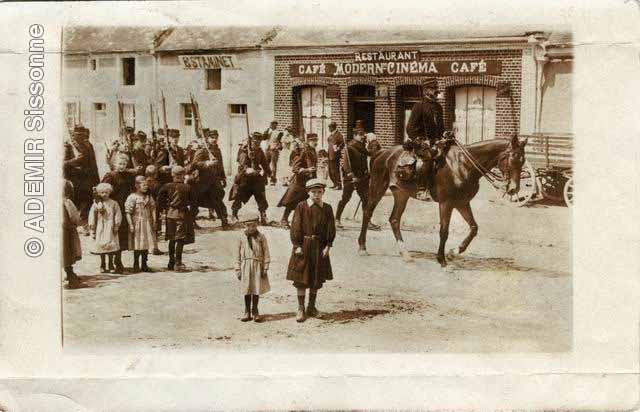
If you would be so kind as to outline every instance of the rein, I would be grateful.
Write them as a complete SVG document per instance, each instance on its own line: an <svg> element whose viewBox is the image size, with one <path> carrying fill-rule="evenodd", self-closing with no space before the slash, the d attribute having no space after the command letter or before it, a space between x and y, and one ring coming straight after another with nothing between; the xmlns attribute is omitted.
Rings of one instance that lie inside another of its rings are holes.
<svg viewBox="0 0 640 412"><path fill-rule="evenodd" d="M499 191L504 192L503 195L507 192L499 185L495 182L504 182L504 179L500 176L486 168L475 159L471 154L461 143L458 139L454 138L454 140L458 147L467 158L475 169L483 176L484 176L494 188Z"/></svg>

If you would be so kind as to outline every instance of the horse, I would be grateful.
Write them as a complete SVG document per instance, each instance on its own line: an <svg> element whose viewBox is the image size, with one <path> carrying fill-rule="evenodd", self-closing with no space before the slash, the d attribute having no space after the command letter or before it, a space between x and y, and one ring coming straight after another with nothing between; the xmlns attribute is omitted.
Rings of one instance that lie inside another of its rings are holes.
<svg viewBox="0 0 640 412"><path fill-rule="evenodd" d="M470 202L478 192L480 179L487 174L491 174L490 170L497 166L506 180L504 189L507 195L514 195L520 190L520 177L525 158L525 147L527 139L519 140L516 134L509 139L501 138L478 142L461 147L456 144L451 145L440 160L443 166L436 168L429 191L431 196L439 205L440 227L440 237L437 260L442 267L446 267L445 247L449 233L449 225L453 209L457 210L469 226L469 233L459 246L458 253L464 252L478 232L478 226L473 215ZM358 241L360 255L367 255L366 246L366 236L369 223L376 207L389 187L393 193L394 205L389 221L401 255L407 262L412 260L405 246L400 229L401 219L409 199L416 196L416 183L407 183L397 180L395 173L397 161L404 150L402 146L392 146L378 154L371 167L369 190L369 199L363 211L362 225Z"/></svg>

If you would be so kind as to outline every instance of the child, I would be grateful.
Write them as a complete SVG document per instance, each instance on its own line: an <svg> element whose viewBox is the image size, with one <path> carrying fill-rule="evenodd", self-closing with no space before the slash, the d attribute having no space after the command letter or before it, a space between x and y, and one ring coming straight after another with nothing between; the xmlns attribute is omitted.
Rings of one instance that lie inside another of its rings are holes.
<svg viewBox="0 0 640 412"><path fill-rule="evenodd" d="M239 237L235 252L236 256L235 263L236 276L240 282L240 286L241 292L244 296L245 306L245 311L244 315L241 319L242 322L246 322L252 319L256 322L262 322L258 308L259 296L270 291L270 285L268 275L270 260L269 247L265 236L258 231L258 227L260 216L256 215L246 222L246 229L243 236Z"/></svg>
<svg viewBox="0 0 640 412"><path fill-rule="evenodd" d="M329 165L328 152L324 149L318 150L317 171L318 178L325 181L328 179L329 172L328 165Z"/></svg>
<svg viewBox="0 0 640 412"><path fill-rule="evenodd" d="M287 280L293 281L293 285L297 290L298 303L297 322L304 322L307 316L312 317L321 317L316 307L317 292L322 287L324 282L333 278L329 252L336 235L335 220L331 206L322 200L326 185L318 179L311 179L306 184L306 188L310 196L308 200L300 202L296 207L290 231L290 236L293 246L287 273ZM309 289L309 305L305 313L305 299L306 289Z"/></svg>
<svg viewBox="0 0 640 412"><path fill-rule="evenodd" d="M157 205L157 199L159 190L161 186L158 180L158 171L156 165L148 165L145 171L146 180L148 188L149 193L156 204L156 210L154 220L155 224L154 229L155 234L153 242L153 248L152 255L161 255L164 253L158 249L158 236L161 231L161 209Z"/></svg>
<svg viewBox="0 0 640 412"><path fill-rule="evenodd" d="M63 189L63 267L65 271L69 287L73 288L78 286L79 280L73 269L73 265L76 261L80 260L82 255L81 250L80 240L78 235L77 228L81 221L80 214L72 200L73 194L73 186L71 182L65 179Z"/></svg>
<svg viewBox="0 0 640 412"><path fill-rule="evenodd" d="M191 190L190 185L184 183L185 177L185 169L180 166L173 166L172 171L173 182L163 185L158 195L158 202L163 209L167 208L165 237L169 242L169 258L168 269L183 272L186 268L182 261L183 245L195 243L195 235L192 217L196 215L192 211L196 207Z"/></svg>
<svg viewBox="0 0 640 412"><path fill-rule="evenodd" d="M144 272L152 272L147 264L148 260L148 250L153 247L155 238L154 224L155 212L156 207L155 202L148 192L147 178L143 176L137 176L135 182L136 192L129 195L125 203L125 209L126 217L129 227L129 249L134 251L134 260L133 269L134 273L141 270Z"/></svg>
<svg viewBox="0 0 640 412"><path fill-rule="evenodd" d="M130 160L128 156L119 154L115 157L114 164L114 170L105 174L102 181L104 183L109 183L113 189L110 197L114 199L119 205L122 214L124 210L124 205L128 196L134 191L134 179L135 173L128 168ZM124 269L121 257L121 250L129 250L128 244L129 230L127 219L122 219L118 233L120 250L115 254L114 261L115 269L114 273L123 273Z"/></svg>
<svg viewBox="0 0 640 412"><path fill-rule="evenodd" d="M95 241L92 253L100 255L101 260L100 269L102 273L115 273L119 272L114 268L114 259L116 255L120 250L119 236L118 232L122 222L122 216L120 208L117 202L110 198L114 188L108 183L100 183L95 187L96 197L92 206L89 212L88 222L92 237ZM108 255L108 269L105 261Z"/></svg>

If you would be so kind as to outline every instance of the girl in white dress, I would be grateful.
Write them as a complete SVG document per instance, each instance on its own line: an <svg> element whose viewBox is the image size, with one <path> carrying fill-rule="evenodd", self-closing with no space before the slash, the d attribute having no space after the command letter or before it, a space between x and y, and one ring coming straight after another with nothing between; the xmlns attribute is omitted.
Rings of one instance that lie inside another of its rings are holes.
<svg viewBox="0 0 640 412"><path fill-rule="evenodd" d="M114 272L114 267L113 263L115 255L120 249L118 231L122 221L122 216L120 208L117 202L109 197L114 189L109 183L101 183L96 186L96 198L89 212L88 221L89 226L94 243L92 253L100 255L101 259L100 269L102 273ZM108 255L108 269L105 260Z"/></svg>
<svg viewBox="0 0 640 412"><path fill-rule="evenodd" d="M152 197L149 193L147 181L145 176L137 176L135 182L136 192L129 195L125 203L125 211L127 220L129 227L129 249L134 251L134 260L133 271L137 272L141 270L145 272L152 272L147 264L148 260L148 251L154 247L155 243L155 212L156 206Z"/></svg>

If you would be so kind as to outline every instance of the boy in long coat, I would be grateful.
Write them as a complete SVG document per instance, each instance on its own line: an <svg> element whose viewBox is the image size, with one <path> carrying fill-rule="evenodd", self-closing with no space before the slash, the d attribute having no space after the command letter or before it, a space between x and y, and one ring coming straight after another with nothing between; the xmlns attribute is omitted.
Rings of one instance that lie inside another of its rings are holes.
<svg viewBox="0 0 640 412"><path fill-rule="evenodd" d="M318 140L317 134L309 134L307 137L307 142L293 162L292 168L293 176L291 180L290 185L278 204L277 207L285 207L281 223L285 227L289 226L288 220L291 213L301 201L305 200L309 197L306 188L306 182L317 177L317 159L316 148Z"/></svg>
<svg viewBox="0 0 640 412"><path fill-rule="evenodd" d="M336 235L335 222L333 211L330 205L322 201L326 185L318 179L312 179L307 182L306 187L310 196L308 200L300 202L295 210L290 232L290 236L293 248L288 267L287 279L292 281L297 290L298 301L297 322L303 322L307 316L314 317L320 316L316 307L317 291L323 286L324 282L333 278L329 252ZM309 304L305 313L305 299L306 289L309 289Z"/></svg>

